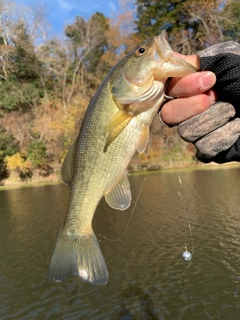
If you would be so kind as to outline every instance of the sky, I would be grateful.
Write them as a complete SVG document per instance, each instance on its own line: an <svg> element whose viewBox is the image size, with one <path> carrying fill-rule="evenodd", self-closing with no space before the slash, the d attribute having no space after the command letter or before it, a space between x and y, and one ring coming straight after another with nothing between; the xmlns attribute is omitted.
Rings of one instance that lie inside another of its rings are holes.
<svg viewBox="0 0 240 320"><path fill-rule="evenodd" d="M65 26L75 21L73 20L77 15L82 17L87 21L91 15L97 12L101 12L108 17L117 12L119 8L118 5L118 0L113 0L111 1L105 0L46 0L13 0L13 2L25 5L35 6L33 5L40 2L45 5L46 9L46 19L52 26L51 33L59 35L63 33Z"/></svg>

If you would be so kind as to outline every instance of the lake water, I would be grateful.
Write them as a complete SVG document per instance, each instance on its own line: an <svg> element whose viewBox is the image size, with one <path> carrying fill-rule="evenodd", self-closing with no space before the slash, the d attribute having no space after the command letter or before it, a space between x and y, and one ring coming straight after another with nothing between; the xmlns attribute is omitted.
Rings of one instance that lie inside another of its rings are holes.
<svg viewBox="0 0 240 320"><path fill-rule="evenodd" d="M143 188L130 223L122 238L117 241L108 240L100 243L109 271L110 280L106 286L95 287L83 282L75 276L61 283L50 282L47 277L48 267L58 232L64 220L69 192L65 185L56 185L0 191L0 319L108 319L112 320L149 319L184 319L188 320L221 319L240 320L240 167L232 169L203 170L172 172L165 172L158 174L131 176L130 180L134 204L143 183ZM95 232L109 238L118 238L126 227L132 212L132 207L126 211L114 211L102 200L95 215L93 225ZM185 245L194 254L190 265L181 258Z"/></svg>

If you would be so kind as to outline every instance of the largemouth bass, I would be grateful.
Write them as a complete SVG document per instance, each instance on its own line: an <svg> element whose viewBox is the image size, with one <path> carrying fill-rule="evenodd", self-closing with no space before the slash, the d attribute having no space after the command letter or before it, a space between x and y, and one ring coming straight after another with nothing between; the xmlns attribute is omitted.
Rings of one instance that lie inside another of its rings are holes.
<svg viewBox="0 0 240 320"><path fill-rule="evenodd" d="M65 158L62 168L62 177L64 182L71 186L71 190L66 219L58 237L50 265L49 278L61 281L74 274L84 281L97 285L108 283L108 271L96 237L92 228L92 220L100 199L104 196L107 203L114 209L123 210L127 209L131 203L131 195L130 186L126 172L129 163L136 152L143 153L146 149L150 139L150 126L164 99L165 86L166 80L170 77L181 77L196 71L194 67L183 60L174 56L165 34L163 31L160 35L144 42L124 58L114 67L103 81L90 103L88 107L78 136Z"/></svg>

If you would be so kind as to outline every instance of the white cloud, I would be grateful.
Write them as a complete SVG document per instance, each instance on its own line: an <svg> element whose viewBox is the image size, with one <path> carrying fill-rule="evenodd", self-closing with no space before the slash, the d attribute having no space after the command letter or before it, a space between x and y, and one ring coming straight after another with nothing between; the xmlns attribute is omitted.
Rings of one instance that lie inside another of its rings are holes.
<svg viewBox="0 0 240 320"><path fill-rule="evenodd" d="M70 11L73 9L73 5L68 2L70 1L62 0L58 0L59 5L61 9L65 10Z"/></svg>
<svg viewBox="0 0 240 320"><path fill-rule="evenodd" d="M110 7L110 12L117 12L117 8L116 3L112 2L108 2L108 6Z"/></svg>

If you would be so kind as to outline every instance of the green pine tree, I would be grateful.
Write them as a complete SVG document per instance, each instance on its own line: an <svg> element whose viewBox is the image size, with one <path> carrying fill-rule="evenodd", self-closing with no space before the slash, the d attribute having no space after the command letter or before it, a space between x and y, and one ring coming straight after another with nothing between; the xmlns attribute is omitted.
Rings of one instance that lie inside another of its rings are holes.
<svg viewBox="0 0 240 320"><path fill-rule="evenodd" d="M137 33L144 39L148 37L156 36L164 29L166 30L169 36L173 33L188 29L190 26L193 27L185 18L184 4L188 0L174 0L170 1L166 0L137 0L136 4L137 6L137 20L135 21Z"/></svg>

